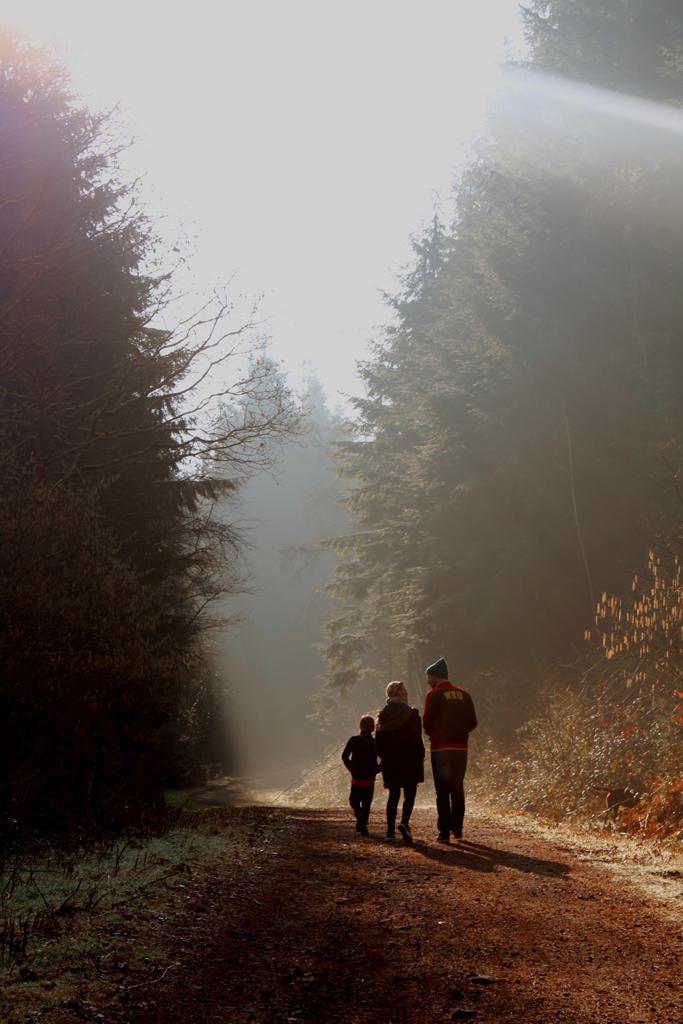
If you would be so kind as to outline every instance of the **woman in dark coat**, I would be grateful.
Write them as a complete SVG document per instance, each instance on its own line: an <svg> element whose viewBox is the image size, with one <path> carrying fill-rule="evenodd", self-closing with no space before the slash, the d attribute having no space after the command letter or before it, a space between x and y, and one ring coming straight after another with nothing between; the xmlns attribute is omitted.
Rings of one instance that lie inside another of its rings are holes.
<svg viewBox="0 0 683 1024"><path fill-rule="evenodd" d="M403 802L400 822L398 828L405 842L413 843L409 823L416 796L417 784L424 781L424 763L425 750L422 738L422 725L419 710L408 705L408 697L406 685L399 681L389 682L386 689L387 699L385 706L378 713L375 739L385 788L389 791L386 810L387 818L387 840L395 839L395 825L399 800L403 789Z"/></svg>

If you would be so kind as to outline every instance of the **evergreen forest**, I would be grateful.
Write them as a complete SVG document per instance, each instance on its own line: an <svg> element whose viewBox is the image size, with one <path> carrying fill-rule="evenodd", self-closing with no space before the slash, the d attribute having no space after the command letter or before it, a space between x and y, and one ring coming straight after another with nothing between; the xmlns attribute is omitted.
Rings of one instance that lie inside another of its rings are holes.
<svg viewBox="0 0 683 1024"><path fill-rule="evenodd" d="M47 54L7 30L0 37L0 577L0 816L12 836L18 831L102 831L132 825L162 808L164 788L186 782L199 762L229 763L218 684L205 637L217 623L211 609L218 596L241 588L236 529L215 515L217 501L227 502L250 471L269 462L268 447L295 427L298 414L284 381L227 299L220 294L171 329L172 274L133 186L122 179L112 118L92 114L72 95L66 71Z"/></svg>
<svg viewBox="0 0 683 1024"><path fill-rule="evenodd" d="M455 183L452 214L439 213L414 243L414 260L388 304L387 322L361 372L364 394L355 400L354 437L339 446L339 459L354 527L333 541L338 561L331 589L339 603L327 626L327 686L342 692L383 677L408 679L417 690L426 664L444 652L455 680L470 688L486 711L481 766L492 792L505 793L513 805L576 814L595 789L629 781L651 794L648 829L676 828L681 816L682 692L680 567L683 513L680 484L683 453L683 206L680 196L683 167L683 13L676 2L627 0L534 0L522 8L528 52L508 70L474 155Z"/></svg>
<svg viewBox="0 0 683 1024"><path fill-rule="evenodd" d="M683 601L681 597L683 430L683 12L674 0L530 0L521 6L525 47L505 68L486 123L454 180L452 195L413 240L413 257L386 303L386 318L360 368L360 386L344 413L331 412L315 379L298 395L264 345L257 314L241 316L228 288L179 317L173 253L160 242L135 185L121 172L121 134L112 116L91 111L76 97L63 64L8 28L0 37L0 821L7 834L117 831L163 812L167 790L206 781L206 774L239 771L287 784L347 728L352 714L373 706L387 680L405 679L417 704L427 663L444 654L454 679L471 690L480 711L476 784L519 808L581 815L593 792L629 784L642 798L631 814L633 828L658 837L680 831L683 814ZM263 751L250 737L275 736Z"/></svg>
<svg viewBox="0 0 683 1024"><path fill-rule="evenodd" d="M683 3L679 0L438 0L401 4L393 0L240 0L199 4L6 1L22 29L0 25L0 1020L12 1024L446 1024L663 1024L683 1021L683 315ZM45 39L58 16L61 38Z"/></svg>

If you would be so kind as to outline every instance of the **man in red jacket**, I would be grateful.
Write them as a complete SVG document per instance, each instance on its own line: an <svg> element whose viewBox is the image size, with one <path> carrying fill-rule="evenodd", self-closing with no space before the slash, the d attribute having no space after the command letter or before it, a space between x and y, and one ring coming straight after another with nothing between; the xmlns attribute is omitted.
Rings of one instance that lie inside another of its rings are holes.
<svg viewBox="0 0 683 1024"><path fill-rule="evenodd" d="M426 696L423 718L423 726L430 739L432 771L435 785L438 820L438 842L449 843L451 831L458 841L462 836L465 809L464 780L467 764L468 735L478 725L471 696L464 689L448 681L448 667L444 658L440 658L426 669L427 682L430 689Z"/></svg>

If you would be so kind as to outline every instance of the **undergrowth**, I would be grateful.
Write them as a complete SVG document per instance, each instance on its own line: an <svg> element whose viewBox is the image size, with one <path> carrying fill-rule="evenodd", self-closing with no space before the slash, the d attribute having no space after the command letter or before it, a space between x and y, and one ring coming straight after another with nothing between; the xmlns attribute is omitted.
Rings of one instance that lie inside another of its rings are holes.
<svg viewBox="0 0 683 1024"><path fill-rule="evenodd" d="M57 934L68 921L79 915L92 916L126 903L134 893L187 870L187 862L197 854L205 855L212 845L221 845L207 825L207 816L213 820L218 812L214 809L210 812L176 810L154 823L154 830L118 836L109 836L81 843L66 841L65 837L24 836L22 845L6 843L0 865L0 967L10 970L27 958L32 941L38 937Z"/></svg>
<svg viewBox="0 0 683 1024"><path fill-rule="evenodd" d="M615 828L654 840L683 839L683 775L681 753L681 730L668 705L653 693L632 695L626 700L617 700L610 688L593 685L577 691L565 688L551 689L542 695L537 713L518 729L515 737L504 746L488 738L473 768L472 779L475 793L515 809L530 812L554 821L570 820ZM633 806L618 802L610 808L610 793L626 788Z"/></svg>

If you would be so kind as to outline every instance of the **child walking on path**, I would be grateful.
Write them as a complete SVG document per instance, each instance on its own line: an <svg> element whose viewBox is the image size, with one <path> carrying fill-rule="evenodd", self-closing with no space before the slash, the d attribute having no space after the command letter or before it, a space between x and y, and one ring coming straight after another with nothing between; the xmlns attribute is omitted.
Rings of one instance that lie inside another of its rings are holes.
<svg viewBox="0 0 683 1024"><path fill-rule="evenodd" d="M375 778L379 770L375 740L373 736L375 726L374 717L365 714L360 721L360 733L351 737L347 742L342 753L342 761L351 774L352 780L349 801L356 818L356 831L363 835L368 835L368 820L374 793Z"/></svg>

